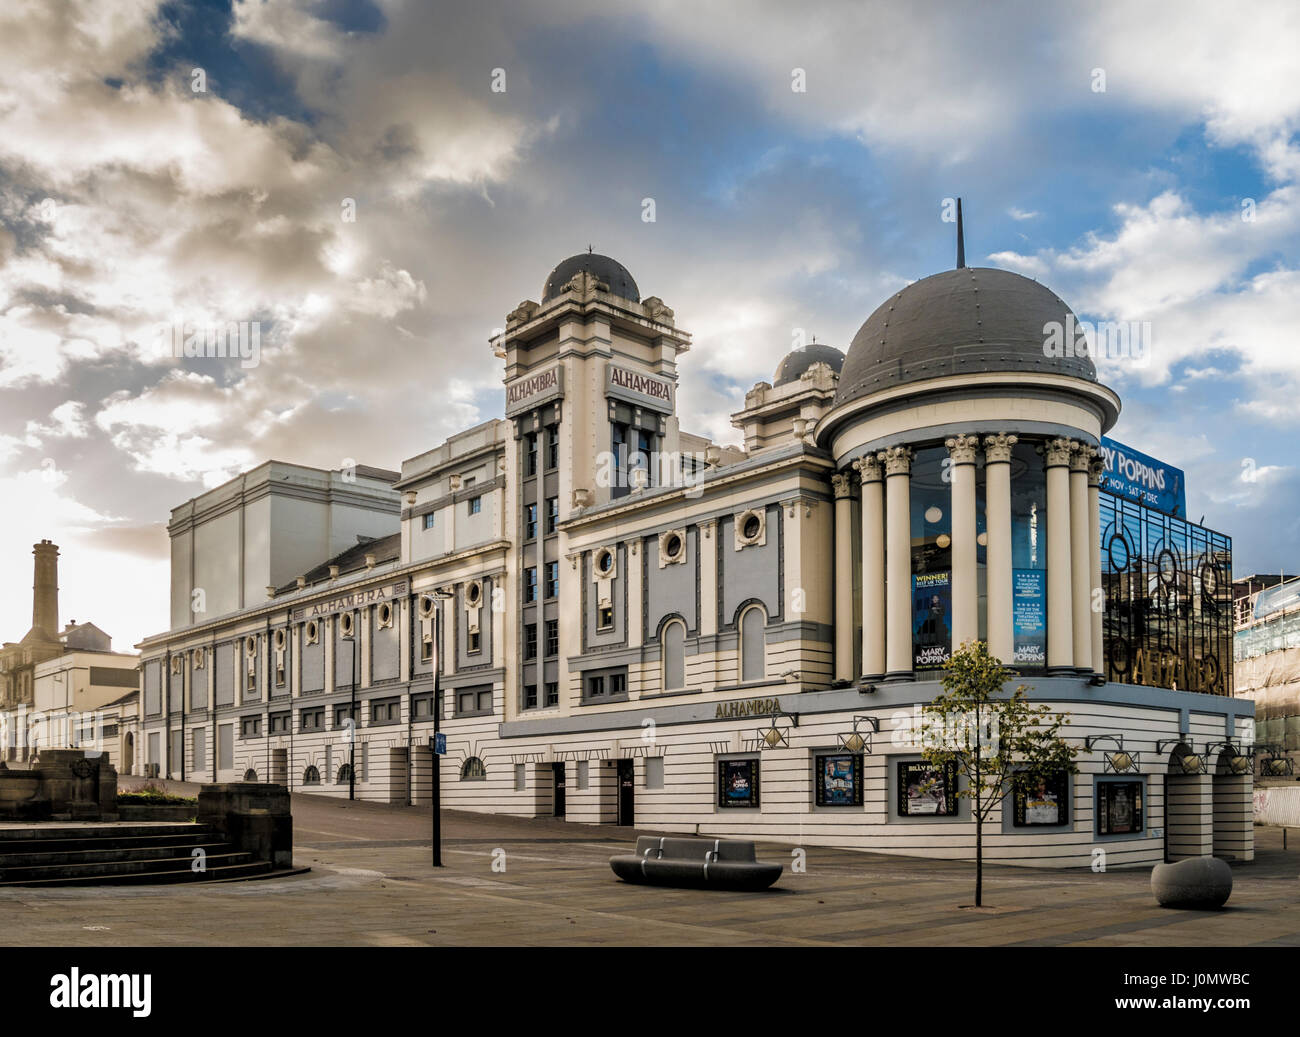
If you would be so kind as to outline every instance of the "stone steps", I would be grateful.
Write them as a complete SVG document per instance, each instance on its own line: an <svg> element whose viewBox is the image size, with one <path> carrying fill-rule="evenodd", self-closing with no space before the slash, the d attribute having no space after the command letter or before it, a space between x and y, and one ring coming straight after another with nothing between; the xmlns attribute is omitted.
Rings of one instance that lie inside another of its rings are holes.
<svg viewBox="0 0 1300 1037"><path fill-rule="evenodd" d="M84 885L157 884L263 878L297 873L294 869L275 868L270 861L258 859L222 840L210 826L191 824L166 825L120 825L42 826L0 829L0 886L50 887ZM203 850L205 870L193 871L193 851Z"/></svg>

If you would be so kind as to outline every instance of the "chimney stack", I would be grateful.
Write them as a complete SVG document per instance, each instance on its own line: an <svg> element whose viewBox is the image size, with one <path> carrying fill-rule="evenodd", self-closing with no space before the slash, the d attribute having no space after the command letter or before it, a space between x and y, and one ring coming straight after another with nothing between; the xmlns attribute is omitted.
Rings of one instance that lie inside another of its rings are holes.
<svg viewBox="0 0 1300 1037"><path fill-rule="evenodd" d="M47 539L33 546L34 562L34 573L32 626L35 631L39 631L50 642L56 641L58 636L58 546Z"/></svg>

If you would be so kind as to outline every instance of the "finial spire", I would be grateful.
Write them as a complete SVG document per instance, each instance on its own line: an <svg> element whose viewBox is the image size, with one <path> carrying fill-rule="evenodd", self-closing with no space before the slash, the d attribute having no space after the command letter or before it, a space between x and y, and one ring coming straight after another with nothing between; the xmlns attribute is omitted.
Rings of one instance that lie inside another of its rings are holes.
<svg viewBox="0 0 1300 1037"><path fill-rule="evenodd" d="M593 254L594 250L593 245L589 244L587 249L588 255Z"/></svg>
<svg viewBox="0 0 1300 1037"><path fill-rule="evenodd" d="M957 198L957 260L956 265L957 269L965 268L964 245L964 236L961 198Z"/></svg>

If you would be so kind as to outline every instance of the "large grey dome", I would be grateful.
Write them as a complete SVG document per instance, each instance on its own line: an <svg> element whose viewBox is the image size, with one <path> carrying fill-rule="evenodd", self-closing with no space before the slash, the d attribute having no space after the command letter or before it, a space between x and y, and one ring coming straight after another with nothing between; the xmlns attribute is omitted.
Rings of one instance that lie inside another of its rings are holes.
<svg viewBox="0 0 1300 1037"><path fill-rule="evenodd" d="M814 343L789 353L782 359L774 375L773 386L778 387L797 380L812 366L817 363L827 364L838 376L845 361L845 354L837 348L823 344Z"/></svg>
<svg viewBox="0 0 1300 1037"><path fill-rule="evenodd" d="M1050 289L1028 278L1002 269L964 267L926 277L908 286L880 306L855 334L842 371L834 404L839 405L900 385L948 375L996 372L1035 372L1064 374L1096 382L1096 370L1090 358L1046 356L1044 325L1056 321L1063 327L1072 310Z"/></svg>
<svg viewBox="0 0 1300 1037"><path fill-rule="evenodd" d="M607 256L591 253L583 253L566 258L552 270L545 281L542 297L543 303L558 297L570 280L581 271L587 270L601 281L610 285L610 293L633 302L640 302L639 290L631 274L622 264Z"/></svg>

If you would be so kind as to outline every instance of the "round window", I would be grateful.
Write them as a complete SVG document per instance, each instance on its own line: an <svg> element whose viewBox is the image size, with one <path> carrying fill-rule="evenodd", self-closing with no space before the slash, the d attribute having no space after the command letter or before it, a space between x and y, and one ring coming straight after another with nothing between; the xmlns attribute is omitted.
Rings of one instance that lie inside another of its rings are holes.
<svg viewBox="0 0 1300 1037"><path fill-rule="evenodd" d="M614 564L614 560L613 553L607 549L603 549L597 556L597 570L602 574L607 574L612 571Z"/></svg>
<svg viewBox="0 0 1300 1037"><path fill-rule="evenodd" d="M761 532L761 522L759 517L755 514L751 514L744 519L742 527L742 534L745 539L749 541L753 541L757 539Z"/></svg>
<svg viewBox="0 0 1300 1037"><path fill-rule="evenodd" d="M481 596L481 585L476 582L469 584L466 594L468 603L472 606L478 604Z"/></svg>
<svg viewBox="0 0 1300 1037"><path fill-rule="evenodd" d="M683 550L683 541L679 534L674 533L665 538L664 545L665 553L668 558L673 559L679 558Z"/></svg>

